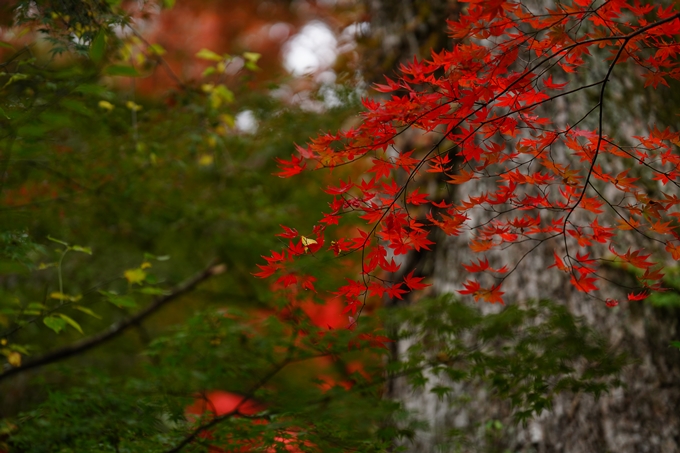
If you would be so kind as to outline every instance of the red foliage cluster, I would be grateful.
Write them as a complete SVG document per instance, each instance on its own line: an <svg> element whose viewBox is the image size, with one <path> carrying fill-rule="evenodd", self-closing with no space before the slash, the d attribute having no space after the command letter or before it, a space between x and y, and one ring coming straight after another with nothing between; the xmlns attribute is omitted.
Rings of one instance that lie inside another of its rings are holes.
<svg viewBox="0 0 680 453"><path fill-rule="evenodd" d="M200 416L209 413L216 417L231 415L238 416L249 416L265 410L263 406L236 394L220 391L213 391L200 397L190 406L186 409L186 413L191 416ZM260 451L271 452L280 451L275 445L262 450L262 443L255 440L243 440L233 445L227 450L216 445L209 445L208 449L209 453L243 452ZM302 452L295 442L295 435L294 431L288 431L285 437L278 437L274 440L283 447L286 452ZM198 435L204 439L209 440L213 437L210 432L204 431ZM265 423L265 420L255 420L254 423Z"/></svg>
<svg viewBox="0 0 680 453"><path fill-rule="evenodd" d="M454 47L402 66L399 77L374 87L386 96L383 100L364 99L365 112L358 127L316 137L288 161L280 161L282 178L292 176L302 171L350 165L357 175L324 189L333 199L308 239L285 227L288 247L271 253L257 277L278 276L284 287L308 283L296 264L314 253L361 254L361 276L332 291L345 302L345 310L356 316L370 297L402 298L406 293L426 287L419 276L400 274L400 255L431 248L431 231L438 229L449 235L466 235L471 251L478 253L525 243L531 251L543 243L553 246L556 270L567 272L574 287L613 306L614 302L598 294L599 269L606 261L639 269L638 285L628 297L634 301L661 287L664 250L674 259L680 258L680 235L677 230L679 197L667 188L678 188L680 133L651 126L647 133L634 136L635 146L624 145L608 132L604 120L611 105L606 93L619 72L641 75L645 87L669 86L669 79L680 79L679 52L680 15L672 4L664 7L623 0L596 1L578 0L539 12L516 0L465 0L468 4L458 20L449 22L449 33L457 42ZM459 292L490 303L502 303L502 284L522 260L520 255L505 253L508 263L492 269L486 256L464 266L470 274L487 273L486 279L471 276ZM597 100L569 124L554 119L548 109L586 90ZM426 183L439 175L446 183L460 187L461 200L455 202L425 191ZM395 140L409 128L430 138L430 149L398 150ZM640 249L620 250L621 235L640 234L651 245L661 245L654 253ZM341 228L351 212L369 224L348 234ZM574 73L588 73L591 84L574 86ZM660 190L652 196L647 186L657 180ZM370 160L369 167L354 162L364 158Z"/></svg>
<svg viewBox="0 0 680 453"><path fill-rule="evenodd" d="M281 447L288 452L302 452L299 446L314 447L309 441L298 439L298 435L294 429L283 430L280 435L274 438L276 445L265 447L260 439L230 439L227 446L221 441L215 440L212 432L206 428L211 422L220 418L239 417L253 417L252 424L267 424L266 418L258 418L257 414L266 410L267 406L240 395L225 391L215 390L200 395L185 411L187 418L199 427L198 437L209 442L208 452L214 453L262 451L268 452L281 451ZM312 324L322 329L330 330L347 326L347 317L343 312L343 308L338 300L321 305L307 299L296 307L302 310L301 316L308 317ZM322 356L307 361L309 366L313 368L319 388L326 392L337 385L349 390L355 384L351 378L339 380L334 376L335 360L329 356ZM385 337L368 334L360 334L350 348L354 346L360 348L363 342L367 342L373 346L382 347L390 340ZM347 377L356 372L369 379L361 362L356 360L345 363ZM299 323L300 319L295 311L294 306L280 312L279 316L287 320L294 326ZM301 331L301 335L305 335L309 332Z"/></svg>

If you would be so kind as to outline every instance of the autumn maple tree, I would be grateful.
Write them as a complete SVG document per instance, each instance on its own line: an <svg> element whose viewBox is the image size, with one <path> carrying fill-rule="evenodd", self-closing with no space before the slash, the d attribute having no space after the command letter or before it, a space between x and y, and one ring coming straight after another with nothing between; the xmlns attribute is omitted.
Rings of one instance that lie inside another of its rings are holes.
<svg viewBox="0 0 680 453"><path fill-rule="evenodd" d="M376 87L354 126L306 140L313 131L346 121L357 87L332 86L342 106L313 112L274 98L260 83L278 63L249 49L202 48L197 39L184 49L186 36L164 49L164 33L145 35L133 25L148 13L128 14L126 1L40 2L21 0L15 10L26 33L14 32L15 42L1 42L0 106L3 213L19 213L20 221L8 215L0 239L2 299L0 305L1 392L14 397L0 412L0 450L21 451L393 451L423 428L422 419L386 389L397 378L424 389L432 376L446 380L426 389L441 398L457 391L450 382L489 384L495 397L508 400L521 422L550 407L553 396L563 390L598 395L614 385L624 359L561 305L546 301L512 305L488 315L443 293L369 317L386 299L394 303L428 287L428 277L404 258L430 249L445 236L465 236L475 256L460 269L470 274L457 293L491 303L503 303L503 283L520 270L524 257L540 246L553 249L550 272L564 273L576 289L614 307L619 302L598 290L604 265L627 269L638 281L627 290L632 301L663 288L663 265L680 256L677 222L678 133L658 123L645 130L607 126L619 77L636 77L646 90L665 89L678 77L676 33L680 32L680 15L673 7L618 1L560 3L552 7L512 1L469 1L449 27L454 47L404 65ZM252 113L256 126L251 132L236 127L238 114ZM186 80L172 54L173 49L193 63ZM391 355L398 341L414 339L418 346ZM178 9L170 22L188 24L186 12L195 6ZM142 4L160 12L174 1ZM173 303L163 319L149 322L150 317ZM219 30L218 14L207 14L207 23ZM254 271L261 250L271 250Z"/></svg>
<svg viewBox="0 0 680 453"><path fill-rule="evenodd" d="M321 135L296 149L298 154L280 162L280 177L291 177L305 170L333 169L345 177L323 189L332 197L327 211L306 237L284 226L288 245L266 257L258 277L277 276L280 287L312 286L299 263L327 253L337 256L361 255L360 275L330 292L344 301L350 325L372 297L402 298L404 294L428 286L412 273L399 272L404 255L430 248L436 229L448 235L466 235L470 249L480 256L464 266L470 276L458 293L491 303L503 303L503 282L519 268L524 256L540 246L554 250L553 271L567 273L574 288L613 307L619 303L597 290L603 265L623 267L637 275L637 284L629 288L628 300L639 300L661 288L665 262L680 259L680 235L677 230L679 197L675 194L680 174L680 133L653 123L638 132L608 130L606 119L610 113L613 84L620 77L639 76L650 91L680 78L679 53L680 14L675 7L620 0L562 2L545 9L530 2L466 0L467 7L457 20L449 21L449 32L455 43L452 48L402 66L398 74L373 88L383 96L378 100L366 98L359 126ZM397 140L405 133L416 133L430 145L401 150ZM630 234L644 240L644 247L627 245ZM569 106L570 99L592 99L591 105ZM502 250L503 262L487 258L487 252ZM456 186L459 200L447 195L446 187ZM366 226L351 227L357 215Z"/></svg>

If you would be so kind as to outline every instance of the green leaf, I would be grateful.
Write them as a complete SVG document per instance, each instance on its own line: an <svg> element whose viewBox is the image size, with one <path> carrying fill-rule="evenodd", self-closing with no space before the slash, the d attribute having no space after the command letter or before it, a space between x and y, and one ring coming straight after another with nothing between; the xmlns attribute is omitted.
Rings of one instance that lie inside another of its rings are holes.
<svg viewBox="0 0 680 453"><path fill-rule="evenodd" d="M107 300L107 301L120 308L134 308L138 305L131 296L127 295L119 295L113 292L107 291L99 291Z"/></svg>
<svg viewBox="0 0 680 453"><path fill-rule="evenodd" d="M35 123L33 124L26 124L18 128L17 133L19 137L25 138L36 139L40 139L44 137L49 128L44 125Z"/></svg>
<svg viewBox="0 0 680 453"><path fill-rule="evenodd" d="M139 290L140 293L150 295L165 295L169 294L169 292L160 288L152 287L144 287Z"/></svg>
<svg viewBox="0 0 680 453"><path fill-rule="evenodd" d="M0 261L0 274L11 274L24 273L29 271L23 264L18 262L14 262Z"/></svg>
<svg viewBox="0 0 680 453"><path fill-rule="evenodd" d="M49 316L42 319L45 325L54 331L58 334L65 327L67 322L62 318L54 316Z"/></svg>
<svg viewBox="0 0 680 453"><path fill-rule="evenodd" d="M680 341L672 341L671 344L673 346L679 349L680 349Z"/></svg>
<svg viewBox="0 0 680 453"><path fill-rule="evenodd" d="M26 79L30 77L26 74L24 74L19 73L11 76L8 81L7 81L3 87L3 89L15 82L18 81Z"/></svg>
<svg viewBox="0 0 680 453"><path fill-rule="evenodd" d="M89 315L97 319L102 319L102 317L98 315L90 309L86 307L80 306L73 306L73 308Z"/></svg>
<svg viewBox="0 0 680 453"><path fill-rule="evenodd" d="M9 49L14 50L14 48L11 44L4 41L0 41L0 47Z"/></svg>
<svg viewBox="0 0 680 453"><path fill-rule="evenodd" d="M74 89L74 92L89 95L100 96L106 99L111 100L115 98L115 94L100 85L92 84L83 84Z"/></svg>
<svg viewBox="0 0 680 453"><path fill-rule="evenodd" d="M225 58L212 51L205 48L202 48L196 55L196 57L203 59L208 60L219 62L224 60Z"/></svg>
<svg viewBox="0 0 680 453"><path fill-rule="evenodd" d="M11 349L19 352L25 355L29 355L29 351L24 345L20 345L15 343L11 345Z"/></svg>
<svg viewBox="0 0 680 453"><path fill-rule="evenodd" d="M255 63L248 61L244 64L245 68L251 71L256 72L254 71L259 71L260 69Z"/></svg>
<svg viewBox="0 0 680 453"><path fill-rule="evenodd" d="M92 116L92 111L88 108L81 102L76 100L70 99L63 99L60 104L67 109L77 113L79 113L85 116Z"/></svg>
<svg viewBox="0 0 680 453"><path fill-rule="evenodd" d="M53 292L50 294L50 298L59 300L64 301L68 301L75 302L81 299L83 295L70 296L70 295L58 292Z"/></svg>
<svg viewBox="0 0 680 453"><path fill-rule="evenodd" d="M245 52L244 51L243 56L245 60L245 64L244 66L248 69L252 71L257 71L260 69L256 64L259 59L260 59L261 55L261 54L253 52Z"/></svg>
<svg viewBox="0 0 680 453"><path fill-rule="evenodd" d="M143 255L145 261L155 260L160 261L166 261L170 259L170 255L164 255L158 256L148 253L145 252Z"/></svg>
<svg viewBox="0 0 680 453"><path fill-rule="evenodd" d="M135 68L130 66L118 65L113 65L108 67L104 70L104 74L112 76L135 77L141 76Z"/></svg>
<svg viewBox="0 0 680 453"><path fill-rule="evenodd" d="M109 302L121 308L125 307L126 308L136 308L137 304L134 299L130 296L120 296L113 298L109 298Z"/></svg>
<svg viewBox="0 0 680 453"><path fill-rule="evenodd" d="M69 244L63 241L53 238L52 237L48 235L47 238L49 240L56 243L63 245L67 247L69 246Z"/></svg>
<svg viewBox="0 0 680 453"><path fill-rule="evenodd" d="M67 323L82 334L83 334L82 328L80 326L77 322L68 316L62 313L59 313L58 316L60 317Z"/></svg>
<svg viewBox="0 0 680 453"><path fill-rule="evenodd" d="M106 37L104 32L102 28L92 42L90 50L90 57L95 64L99 64L102 60L104 56L106 48Z"/></svg>
<svg viewBox="0 0 680 453"><path fill-rule="evenodd" d="M71 250L84 253L91 255L92 255L92 251L90 247L85 247L77 245L73 245L75 246L70 247Z"/></svg>
<svg viewBox="0 0 680 453"><path fill-rule="evenodd" d="M39 115L39 119L43 121L45 128L42 133L45 133L49 130L68 127L72 126L73 122L71 116L65 115L61 112L51 111L44 111Z"/></svg>

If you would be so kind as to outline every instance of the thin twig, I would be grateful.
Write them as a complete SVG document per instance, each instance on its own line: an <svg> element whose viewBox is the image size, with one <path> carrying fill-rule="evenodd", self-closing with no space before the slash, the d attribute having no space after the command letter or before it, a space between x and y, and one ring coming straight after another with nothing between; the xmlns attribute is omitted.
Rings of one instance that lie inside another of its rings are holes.
<svg viewBox="0 0 680 453"><path fill-rule="evenodd" d="M19 367L11 368L7 364L5 371L0 374L0 381L28 370L59 361L84 352L118 336L129 328L138 324L167 304L182 295L192 290L200 283L216 274L221 273L223 269L217 265L217 261L213 260L205 269L179 285L168 294L158 298L144 309L129 318L113 324L107 329L97 334L59 349L54 350L36 358L27 361Z"/></svg>

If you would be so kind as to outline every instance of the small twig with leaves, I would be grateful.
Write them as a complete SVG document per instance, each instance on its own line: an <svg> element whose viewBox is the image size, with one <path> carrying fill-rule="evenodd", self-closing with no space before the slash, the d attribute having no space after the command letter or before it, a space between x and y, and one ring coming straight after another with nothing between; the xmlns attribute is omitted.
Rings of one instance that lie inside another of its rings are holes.
<svg viewBox="0 0 680 453"><path fill-rule="evenodd" d="M129 318L113 324L100 333L27 361L19 367L11 368L7 366L3 373L0 373L0 381L25 371L59 361L93 348L120 335L129 328L138 324L167 304L182 295L195 289L197 285L211 277L224 272L224 266L218 264L214 259L206 268L179 285L166 295L160 297L144 309Z"/></svg>

